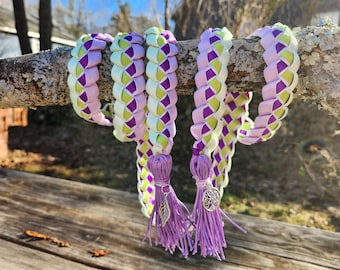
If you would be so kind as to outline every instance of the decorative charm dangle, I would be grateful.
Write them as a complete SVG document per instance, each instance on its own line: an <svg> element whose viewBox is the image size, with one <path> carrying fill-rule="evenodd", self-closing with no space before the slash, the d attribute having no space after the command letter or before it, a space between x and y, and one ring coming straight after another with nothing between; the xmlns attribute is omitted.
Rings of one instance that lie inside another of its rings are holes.
<svg viewBox="0 0 340 270"><path fill-rule="evenodd" d="M208 188L204 191L202 199L202 203L204 208L208 211L213 211L217 209L218 209L220 202L220 193L218 189L213 187L212 186Z"/></svg>
<svg viewBox="0 0 340 270"><path fill-rule="evenodd" d="M133 33L120 33L116 35L110 49L112 53L110 59L113 64L111 72L112 79L114 80L113 95L115 99L114 110L115 115L113 119L114 129L113 133L116 138L123 142L137 141L136 151L137 155L137 171L139 199L141 203L143 214L149 217L152 211L154 203L155 191L153 176L147 168L147 161L152 154L152 146L145 125L146 118L145 111L147 100L145 93L145 81L144 77L145 67L143 59L145 55L145 50L143 46L144 38L140 34L132 32Z"/></svg>
<svg viewBox="0 0 340 270"><path fill-rule="evenodd" d="M281 126L281 120L288 114L288 106L291 102L293 98L293 91L297 84L298 80L298 76L297 71L300 64L300 60L297 53L298 43L294 35L288 27L280 23L277 23L272 26L267 26L257 30L250 36L259 36L261 39L261 44L265 50L263 56L267 66L264 71L264 77L267 84L262 89L262 93L263 101L259 104L258 115L253 122L250 118L246 118L244 123L240 131L239 141L244 144L248 145L264 141L270 139Z"/></svg>
<svg viewBox="0 0 340 270"><path fill-rule="evenodd" d="M175 45L176 40L171 32L155 27L151 27L146 31L147 55L148 61L146 69L146 73L148 78L146 88L148 95L146 124L152 148L153 156L150 157L147 163L148 168L154 177L155 185L155 205L149 219L148 229L146 235L149 239L150 245L152 244L151 235L152 223L155 222L155 245L161 244L168 252L173 253L177 247L186 258L188 255L188 241L191 241L187 226L189 211L177 197L170 183L170 174L172 166L172 159L170 154L173 144L173 139L176 133L175 122L177 115L177 111L176 107L177 97L176 91L177 79L175 73L177 66L176 54L179 51Z"/></svg>
<svg viewBox="0 0 340 270"><path fill-rule="evenodd" d="M161 226L164 227L170 218L171 212L167 198L168 194L163 192L164 193L164 197L162 202L161 203L159 207L159 210L161 222Z"/></svg>
<svg viewBox="0 0 340 270"><path fill-rule="evenodd" d="M84 35L78 40L76 45L71 52L72 57L68 63L68 68L69 74L67 83L70 90L70 97L74 110L79 116L88 121L96 123L100 125L108 126L112 126L112 105L108 104L101 109L101 104L98 98L99 90L96 82L99 78L99 72L97 66L101 61L101 51L106 47L108 43L113 41L113 37L108 34L90 34Z"/></svg>
<svg viewBox="0 0 340 270"><path fill-rule="evenodd" d="M226 113L227 107L225 101L227 94L225 82L227 77L227 63L229 59L229 50L232 45L232 34L225 28L217 28L213 29L209 29L202 33L199 44L199 55L197 58L198 72L195 77L196 85L198 89L194 95L194 99L196 107L192 114L193 124L191 128L191 132L195 140L192 151L193 152L190 164L190 169L196 182L197 188L196 197L191 219L195 226L194 241L192 249L193 254L197 253L199 249L202 256L215 256L218 260L225 259L223 248L227 247L224 234L222 217L224 217L235 226L245 233L245 230L241 228L236 224L227 216L223 212L220 208L220 193L218 189L213 186L211 178L212 172L212 167L211 154L216 148L219 142L224 123L222 119Z"/></svg>

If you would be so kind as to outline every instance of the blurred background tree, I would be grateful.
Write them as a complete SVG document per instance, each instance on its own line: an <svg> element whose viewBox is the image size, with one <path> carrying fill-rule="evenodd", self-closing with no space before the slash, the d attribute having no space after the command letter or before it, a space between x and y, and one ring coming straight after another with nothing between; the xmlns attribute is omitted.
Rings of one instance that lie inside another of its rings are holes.
<svg viewBox="0 0 340 270"><path fill-rule="evenodd" d="M28 33L28 29L27 25L25 8L24 1L22 0L13 0L13 4L15 21L15 25L20 45L22 55L23 54L27 54L32 52L32 51L29 40Z"/></svg>
<svg viewBox="0 0 340 270"><path fill-rule="evenodd" d="M86 0L78 0L80 1L72 0L67 0L65 6L60 2L62 1L58 1L53 11L53 15L55 23L59 25L66 31L72 34L75 38L79 38L82 35L90 31L90 26L92 22L92 17L89 11L85 10L85 4ZM44 0L39 0L42 1Z"/></svg>
<svg viewBox="0 0 340 270"><path fill-rule="evenodd" d="M175 22L174 34L180 40L198 38L200 34L206 29L210 27L218 27L225 26L233 33L234 37L239 38L245 37L263 25L272 24L279 21L292 27L298 26L303 27L311 24L311 19L318 13L325 11L339 11L340 7L340 2L336 0L255 0L251 1L247 0L213 0L209 1L195 0L182 0L180 6L172 13L172 18Z"/></svg>
<svg viewBox="0 0 340 270"><path fill-rule="evenodd" d="M40 43L40 50L43 50L52 49L52 42L51 38L52 34L52 15L51 4L51 0L40 0L39 3L39 23Z"/></svg>
<svg viewBox="0 0 340 270"><path fill-rule="evenodd" d="M130 3L126 2L122 4L120 0L118 0L119 13L113 14L107 28L105 30L110 33L127 32L135 31L141 33L143 33L148 27L153 26L160 26L157 16L153 17L149 17L143 14L137 16L131 14L131 10Z"/></svg>

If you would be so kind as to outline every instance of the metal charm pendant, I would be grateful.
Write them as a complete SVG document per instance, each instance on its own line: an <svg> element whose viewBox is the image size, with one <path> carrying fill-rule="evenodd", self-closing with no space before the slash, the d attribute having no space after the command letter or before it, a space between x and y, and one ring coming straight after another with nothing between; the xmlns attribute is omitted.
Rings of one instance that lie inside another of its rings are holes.
<svg viewBox="0 0 340 270"><path fill-rule="evenodd" d="M159 207L159 213L161 221L161 226L164 227L169 219L170 219L170 209L169 204L167 199L167 195L169 194L165 194L165 196Z"/></svg>
<svg viewBox="0 0 340 270"><path fill-rule="evenodd" d="M202 203L204 208L208 211L212 211L216 210L219 206L220 202L220 193L218 189L213 187L212 187L205 190L202 197Z"/></svg>

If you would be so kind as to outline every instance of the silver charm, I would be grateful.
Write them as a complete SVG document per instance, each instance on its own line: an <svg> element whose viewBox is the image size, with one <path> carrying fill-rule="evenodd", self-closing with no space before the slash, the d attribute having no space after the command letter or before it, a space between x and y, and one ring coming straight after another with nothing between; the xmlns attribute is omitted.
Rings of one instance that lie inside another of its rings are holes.
<svg viewBox="0 0 340 270"><path fill-rule="evenodd" d="M220 193L218 189L213 187L210 187L205 190L202 197L202 203L204 208L208 211L212 211L216 210L219 206L220 202Z"/></svg>
<svg viewBox="0 0 340 270"><path fill-rule="evenodd" d="M158 211L159 209L159 213L161 221L161 226L164 227L170 218L170 209L169 204L167 199L168 193L163 194L165 195L163 200L160 205Z"/></svg>

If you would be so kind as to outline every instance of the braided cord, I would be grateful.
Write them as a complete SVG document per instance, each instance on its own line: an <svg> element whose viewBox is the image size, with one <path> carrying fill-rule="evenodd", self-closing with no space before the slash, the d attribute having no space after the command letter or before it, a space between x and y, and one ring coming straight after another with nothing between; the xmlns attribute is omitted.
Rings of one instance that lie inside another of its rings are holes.
<svg viewBox="0 0 340 270"><path fill-rule="evenodd" d="M113 95L115 99L114 110L115 115L113 121L115 129L114 129L113 133L117 139L123 142L140 140L144 135L145 129L144 125L145 119L145 115L146 97L144 93L145 85L144 73L145 69L143 58L145 54L145 50L142 46L144 39L139 33L120 33L116 35L110 48L112 53L110 59L113 64L111 72L111 76L114 81L113 91Z"/></svg>
<svg viewBox="0 0 340 270"><path fill-rule="evenodd" d="M253 122L250 118L246 119L240 131L240 142L247 145L269 140L281 126L281 121L288 113L288 106L291 102L293 98L293 90L296 86L298 81L298 76L297 71L300 64L300 60L297 52L298 44L294 35L288 27L280 23L277 23L270 27L268 26L255 31L252 35L261 37L261 44L265 50L263 56L267 66L264 71L265 80L267 84L262 89L262 93L263 101L259 104L258 115Z"/></svg>
<svg viewBox="0 0 340 270"><path fill-rule="evenodd" d="M188 229L188 219L189 211L186 207L178 198L170 182L170 175L172 167L172 161L171 152L173 145L173 139L176 133L175 120L177 116L177 111L176 107L177 97L176 89L177 83L177 78L175 72L178 66L176 57L178 50L175 44L176 40L174 36L171 32L155 27L151 27L145 31L146 37L146 42L148 46L147 53L148 62L146 68L147 79L146 90L149 95L147 105L148 110L146 124L149 135L149 140L152 146L152 156L148 157L147 166L154 177L155 187L155 198L153 210L150 216L146 235L149 239L150 246L152 243L152 224L155 223L155 245L161 244L164 248L172 254L177 247L185 258L189 253L189 246L191 242L191 234Z"/></svg>
<svg viewBox="0 0 340 270"><path fill-rule="evenodd" d="M229 181L228 174L231 168L232 164L232 158L234 154L235 150L235 145L237 141L240 128L243 123L248 115L248 105L253 93L247 92L244 93L227 93L225 100L226 110L222 118L223 126L221 134L219 138L218 144L212 155L213 159L212 184L220 190L222 198L223 193L223 189L227 186Z"/></svg>
<svg viewBox="0 0 340 270"><path fill-rule="evenodd" d="M220 260L225 259L223 248L227 247L223 228L224 224L222 218L224 218L245 233L245 231L228 217L220 208L221 193L213 184L213 180L217 181L212 174L213 170L213 165L211 159L211 155L215 150L219 143L225 139L220 136L233 136L234 141L238 134L228 134L229 130L222 129L225 123L224 116L229 115L228 106L231 107L233 100L237 101L236 96L227 94L225 82L228 74L227 68L227 64L229 60L229 50L232 45L232 34L225 28L207 29L200 37L199 48L199 54L197 58L198 72L195 78L197 89L194 95L194 99L196 108L192 114L193 124L191 127L191 132L196 141L194 143L192 157L190 163L190 170L196 182L197 189L195 201L191 217L195 228L195 234L192 249L194 255L200 250L201 256L214 256ZM235 112L235 117L243 115ZM220 155L226 154L222 150ZM214 162L216 155L212 155ZM229 123L231 129L233 123ZM227 132L222 134L223 130ZM242 104L241 100L238 105Z"/></svg>
<svg viewBox="0 0 340 270"><path fill-rule="evenodd" d="M225 82L228 74L227 67L227 63L229 60L229 50L232 45L231 39L233 35L225 28L216 28L214 29L209 29L201 34L199 46L199 55L197 58L198 72L195 77L197 89L194 94L194 100L196 108L192 113L193 123L190 130L195 140L193 147L193 154L196 155L204 154L210 157L211 154L218 144L218 139L222 130L223 123L222 118L226 110L226 106L224 100L227 92Z"/></svg>
<svg viewBox="0 0 340 270"><path fill-rule="evenodd" d="M173 139L176 133L175 120L177 116L176 101L177 103L177 94L175 89L177 84L177 78L175 72L178 66L176 56L179 50L175 47L176 40L171 32L156 27L152 27L146 30L146 42L148 46L147 53L148 62L146 68L146 72L148 79L146 85L146 89L148 96L147 108L148 110L146 124L149 134L150 141L152 145L152 150L154 155L161 154L170 154L173 144Z"/></svg>
<svg viewBox="0 0 340 270"><path fill-rule="evenodd" d="M99 90L96 82L99 78L99 73L97 65L100 63L102 58L101 51L106 47L107 43L112 42L113 38L108 34L100 34L87 34L78 39L76 46L72 49L71 54L72 57L68 63L68 68L69 74L67 83L70 90L70 98L75 112L82 118L90 122L96 123L100 125L108 126L112 126L112 105L108 104L101 109L101 104L98 98Z"/></svg>
<svg viewBox="0 0 340 270"><path fill-rule="evenodd" d="M142 206L142 212L146 217L150 217L154 207L155 203L155 183L153 174L148 170L147 163L150 157L153 156L152 147L149 137L148 131L146 131L143 138L137 142L136 152L137 156L137 162L136 160L137 168L137 177L138 181L137 183L137 187L139 195L138 197L140 202Z"/></svg>
<svg viewBox="0 0 340 270"><path fill-rule="evenodd" d="M110 59L113 64L111 72L111 76L114 81L113 91L113 95L115 99L114 110L114 120L113 118L114 129L113 133L116 138L123 142L137 141L136 149L137 159L137 187L139 195L139 200L142 206L142 213L149 218L154 204L154 184L153 177L146 166L147 160L152 154L150 142L148 140L148 133L145 127L145 110L147 99L144 92L145 86L145 81L144 77L145 67L143 59L145 55L145 50L143 46L144 38L139 33L132 32L130 33L120 33L116 35L110 49L112 53Z"/></svg>

